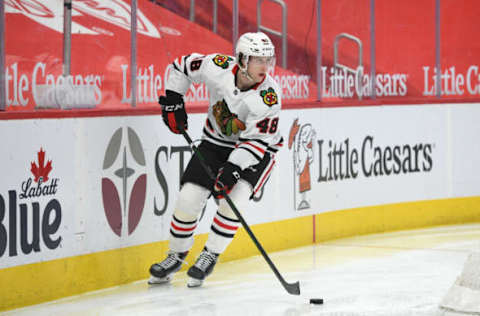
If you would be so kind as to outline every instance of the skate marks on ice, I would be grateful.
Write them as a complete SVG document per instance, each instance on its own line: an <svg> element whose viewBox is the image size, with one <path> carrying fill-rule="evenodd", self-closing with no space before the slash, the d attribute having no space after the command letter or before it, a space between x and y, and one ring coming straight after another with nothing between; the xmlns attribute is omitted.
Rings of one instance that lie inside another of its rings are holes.
<svg viewBox="0 0 480 316"><path fill-rule="evenodd" d="M438 304L461 271L469 252L480 247L480 224L431 228L406 232L399 232L350 238L274 253L270 256L288 280L300 280L302 294L298 297L287 294L278 282L261 256L218 264L201 288L187 288L188 277L185 272L177 273L170 284L149 286L145 280L121 286L12 311L0 315L222 315L234 316L239 315L315 315L348 316L353 315L444 316L451 315L438 308ZM324 298L324 305L312 305L308 303L310 298Z"/></svg>

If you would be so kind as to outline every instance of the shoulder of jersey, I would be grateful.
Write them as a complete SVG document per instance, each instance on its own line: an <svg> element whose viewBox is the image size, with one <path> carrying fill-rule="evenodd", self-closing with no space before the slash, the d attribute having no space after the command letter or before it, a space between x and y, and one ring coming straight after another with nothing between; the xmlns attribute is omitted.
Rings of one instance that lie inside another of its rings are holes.
<svg viewBox="0 0 480 316"><path fill-rule="evenodd" d="M206 55L205 57L205 61L208 65L209 69L211 69L211 71L221 72L226 71L231 71L231 69L235 66L236 62L234 57L227 55L219 53L215 53L215 54Z"/></svg>
<svg viewBox="0 0 480 316"><path fill-rule="evenodd" d="M269 75L267 75L264 81L256 88L257 94L263 104L268 106L273 107L281 105L281 91L276 81Z"/></svg>
<svg viewBox="0 0 480 316"><path fill-rule="evenodd" d="M267 88L269 87L273 88L279 95L280 91L280 88L278 84L273 77L269 74L268 73L265 79L259 86L257 89L264 89L266 86Z"/></svg>

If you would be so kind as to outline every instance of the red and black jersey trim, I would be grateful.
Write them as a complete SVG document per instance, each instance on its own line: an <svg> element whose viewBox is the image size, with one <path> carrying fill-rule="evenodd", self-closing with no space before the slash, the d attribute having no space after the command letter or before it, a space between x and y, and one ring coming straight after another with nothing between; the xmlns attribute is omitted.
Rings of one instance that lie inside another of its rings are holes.
<svg viewBox="0 0 480 316"><path fill-rule="evenodd" d="M180 71L178 72L182 72L187 76L189 76L188 72L187 61L187 59L192 55L187 55L182 57L183 61L183 72L180 68L181 66L182 68L181 63L178 62L177 59L173 62L172 63L173 66L175 70Z"/></svg>
<svg viewBox="0 0 480 316"><path fill-rule="evenodd" d="M282 137L281 137L278 143L274 145L275 147L269 146L268 149L268 150L273 152L274 153L278 152L279 149L280 148L283 147L284 138ZM278 148L274 148L277 147L280 147Z"/></svg>
<svg viewBox="0 0 480 316"><path fill-rule="evenodd" d="M208 129L212 132L214 132L214 129L209 119L207 117L206 121L206 125Z"/></svg>
<svg viewBox="0 0 480 316"><path fill-rule="evenodd" d="M243 138L239 140L241 141L241 142L237 144L237 147L248 151L253 153L255 157L259 157L260 159L258 160L261 160L265 154L268 148L268 143L265 142L260 140L254 139L245 139Z"/></svg>
<svg viewBox="0 0 480 316"><path fill-rule="evenodd" d="M268 147L269 145L268 143L259 139L251 139L243 138L239 138L239 141L244 142L256 142L265 147Z"/></svg>
<svg viewBox="0 0 480 316"><path fill-rule="evenodd" d="M178 67L175 62L172 62L172 64L175 70L179 71L180 73L181 71Z"/></svg>
<svg viewBox="0 0 480 316"><path fill-rule="evenodd" d="M191 55L188 55L184 56L184 68L183 70L184 74L188 76L187 65L187 60L190 56Z"/></svg>
<svg viewBox="0 0 480 316"><path fill-rule="evenodd" d="M263 160L262 159L262 157L260 156L252 150L248 148L244 147L237 147L240 149L245 150L251 154L259 161Z"/></svg>
<svg viewBox="0 0 480 316"><path fill-rule="evenodd" d="M253 139L239 138L239 141L243 143L249 143L247 142L253 143L257 143L262 146L259 147L264 147L264 149L269 151L273 153L277 153L279 149L274 147L282 147L283 145L283 137L281 137L280 141L276 144L272 146L271 144L270 146L267 142L257 139Z"/></svg>

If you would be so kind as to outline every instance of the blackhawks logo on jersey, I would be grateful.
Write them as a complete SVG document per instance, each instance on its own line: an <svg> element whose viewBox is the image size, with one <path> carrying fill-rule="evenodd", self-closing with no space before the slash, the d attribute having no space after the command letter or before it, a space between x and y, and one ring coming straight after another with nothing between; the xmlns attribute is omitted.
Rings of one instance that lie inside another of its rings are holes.
<svg viewBox="0 0 480 316"><path fill-rule="evenodd" d="M245 124L240 120L238 118L237 114L231 113L225 101L226 100L222 100L217 102L213 107L213 114L215 117L217 125L219 126L223 134L227 136L231 136L233 134L237 134L241 130L245 130L246 128Z"/></svg>
<svg viewBox="0 0 480 316"><path fill-rule="evenodd" d="M229 57L229 56L217 54L213 59L213 62L218 66L224 69L228 68L230 60L231 61L233 61L233 58Z"/></svg>
<svg viewBox="0 0 480 316"><path fill-rule="evenodd" d="M273 88L272 89L271 87L266 90L262 90L260 91L260 95L263 99L263 101L266 105L270 106L274 105L278 103L278 98L276 93Z"/></svg>

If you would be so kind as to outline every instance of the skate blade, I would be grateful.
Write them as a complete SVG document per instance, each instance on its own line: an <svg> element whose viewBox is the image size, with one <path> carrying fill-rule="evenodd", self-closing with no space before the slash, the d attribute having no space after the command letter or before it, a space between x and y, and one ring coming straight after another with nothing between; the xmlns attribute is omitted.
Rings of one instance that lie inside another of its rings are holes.
<svg viewBox="0 0 480 316"><path fill-rule="evenodd" d="M151 285L165 284L170 282L172 280L172 276L168 276L163 278L160 278L153 276L152 275L148 281L148 284Z"/></svg>
<svg viewBox="0 0 480 316"><path fill-rule="evenodd" d="M189 288L193 288L202 286L203 282L203 280L196 279L194 278L190 278L187 283L187 285Z"/></svg>

